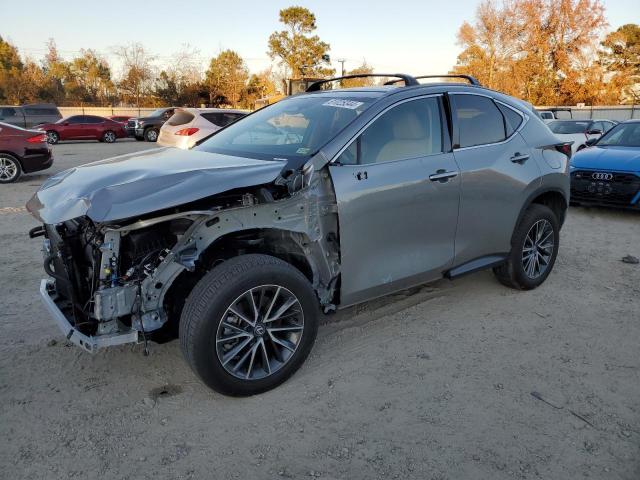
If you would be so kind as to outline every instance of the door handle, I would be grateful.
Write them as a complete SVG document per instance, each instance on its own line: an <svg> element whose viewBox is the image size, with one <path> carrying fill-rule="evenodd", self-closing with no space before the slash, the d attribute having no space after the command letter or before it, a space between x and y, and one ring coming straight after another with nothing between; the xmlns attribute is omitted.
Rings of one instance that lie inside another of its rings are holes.
<svg viewBox="0 0 640 480"><path fill-rule="evenodd" d="M368 179L368 175L367 171L358 171L355 175L356 179L360 181L360 180L364 180Z"/></svg>
<svg viewBox="0 0 640 480"><path fill-rule="evenodd" d="M443 169L439 169L435 174L431 174L428 178L432 181L438 181L442 183L443 183L447 182L450 178L454 178L458 175L458 171L446 171Z"/></svg>
<svg viewBox="0 0 640 480"><path fill-rule="evenodd" d="M517 151L510 159L512 163L517 163L522 164L526 162L530 157L528 154L521 154Z"/></svg>

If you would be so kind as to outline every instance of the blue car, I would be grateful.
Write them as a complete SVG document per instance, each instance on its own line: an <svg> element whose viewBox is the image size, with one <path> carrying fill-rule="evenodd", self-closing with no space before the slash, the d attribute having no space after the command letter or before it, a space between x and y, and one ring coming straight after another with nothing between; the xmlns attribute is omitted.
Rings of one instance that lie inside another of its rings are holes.
<svg viewBox="0 0 640 480"><path fill-rule="evenodd" d="M599 205L625 208L640 209L640 120L630 120L617 125L589 147L578 152L571 160L570 166L571 180L571 204Z"/></svg>

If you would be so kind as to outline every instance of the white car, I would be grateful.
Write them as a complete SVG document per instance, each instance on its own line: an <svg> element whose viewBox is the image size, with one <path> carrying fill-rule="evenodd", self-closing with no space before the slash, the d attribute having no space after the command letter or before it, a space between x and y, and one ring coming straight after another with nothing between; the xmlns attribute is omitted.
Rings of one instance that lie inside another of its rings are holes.
<svg viewBox="0 0 640 480"><path fill-rule="evenodd" d="M249 111L213 108L177 108L171 118L161 126L158 143L163 146L168 146L186 149L192 148L197 142L229 124L243 117L249 113Z"/></svg>
<svg viewBox="0 0 640 480"><path fill-rule="evenodd" d="M593 119L589 120L556 120L551 122L547 125L552 132L562 141L573 141L572 150L572 154L590 145L589 141L593 142L598 139L605 133L618 123L617 122L603 119Z"/></svg>

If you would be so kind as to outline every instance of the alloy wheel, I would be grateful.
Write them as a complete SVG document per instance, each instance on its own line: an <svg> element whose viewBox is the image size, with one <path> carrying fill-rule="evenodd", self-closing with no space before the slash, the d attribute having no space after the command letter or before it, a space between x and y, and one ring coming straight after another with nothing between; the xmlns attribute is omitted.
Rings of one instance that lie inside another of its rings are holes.
<svg viewBox="0 0 640 480"><path fill-rule="evenodd" d="M276 285L261 285L248 290L234 300L224 313L216 334L216 351L218 359L226 371L235 377L246 380L255 380L267 377L277 372L292 358L302 338L304 327L304 317L301 304L297 297L287 288Z"/></svg>
<svg viewBox="0 0 640 480"><path fill-rule="evenodd" d="M19 170L17 165L14 160L6 157L0 157L0 180L6 182L13 180L17 175Z"/></svg>
<svg viewBox="0 0 640 480"><path fill-rule="evenodd" d="M59 138L57 133L55 132L47 132L46 135L47 141L49 144L53 144L57 143L58 139Z"/></svg>
<svg viewBox="0 0 640 480"><path fill-rule="evenodd" d="M109 131L104 134L104 138L105 142L110 143L111 143L115 142L116 138L114 133Z"/></svg>
<svg viewBox="0 0 640 480"><path fill-rule="evenodd" d="M538 278L546 272L553 254L555 238L553 227L549 221L545 219L541 219L534 223L526 235L522 252L522 264L525 274L532 279Z"/></svg>
<svg viewBox="0 0 640 480"><path fill-rule="evenodd" d="M153 142L157 140L158 135L156 131L157 130L152 129L148 131L146 135L147 140Z"/></svg>

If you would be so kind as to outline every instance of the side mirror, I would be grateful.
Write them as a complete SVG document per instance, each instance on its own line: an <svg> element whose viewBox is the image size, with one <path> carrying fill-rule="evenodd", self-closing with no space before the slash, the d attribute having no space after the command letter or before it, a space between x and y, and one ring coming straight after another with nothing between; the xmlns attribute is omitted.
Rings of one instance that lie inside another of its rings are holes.
<svg viewBox="0 0 640 480"><path fill-rule="evenodd" d="M588 139L585 143L586 146L592 146L600 139L596 138L590 138L592 139Z"/></svg>
<svg viewBox="0 0 640 480"><path fill-rule="evenodd" d="M602 135L603 132L601 130L597 129L594 129L587 131L587 134L590 135Z"/></svg>

